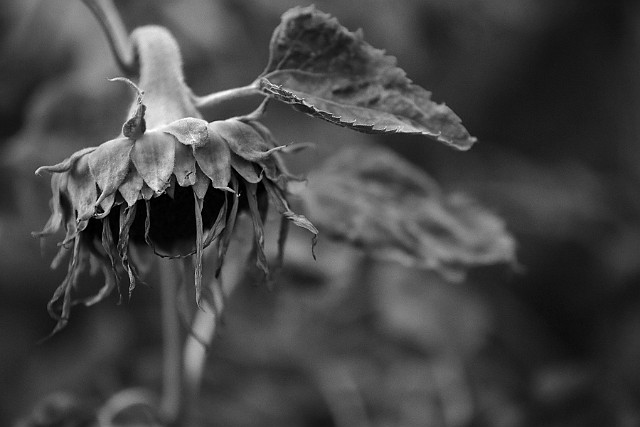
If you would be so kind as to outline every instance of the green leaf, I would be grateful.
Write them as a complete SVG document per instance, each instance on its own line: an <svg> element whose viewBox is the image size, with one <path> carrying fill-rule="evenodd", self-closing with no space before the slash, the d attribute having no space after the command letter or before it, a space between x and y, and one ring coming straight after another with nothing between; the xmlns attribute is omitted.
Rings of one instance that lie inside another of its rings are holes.
<svg viewBox="0 0 640 427"><path fill-rule="evenodd" d="M433 269L453 280L462 280L466 267L515 261L515 243L501 219L460 194L444 195L436 183L420 170L390 151L371 147L365 150L355 149L344 150L328 161L325 166L309 177L309 186L303 194L311 217L320 230L361 247L376 258L393 260L408 266Z"/></svg>
<svg viewBox="0 0 640 427"><path fill-rule="evenodd" d="M281 24L275 30L270 45L270 60L260 79L260 88L272 98L292 105L300 111L341 126L368 133L401 133L431 136L448 145L461 150L469 149L476 141L462 125L459 117L446 105L433 102L430 93L407 78L405 72L396 66L396 59L373 47L363 40L362 32L349 32L336 19L311 7L293 8L283 15Z"/></svg>

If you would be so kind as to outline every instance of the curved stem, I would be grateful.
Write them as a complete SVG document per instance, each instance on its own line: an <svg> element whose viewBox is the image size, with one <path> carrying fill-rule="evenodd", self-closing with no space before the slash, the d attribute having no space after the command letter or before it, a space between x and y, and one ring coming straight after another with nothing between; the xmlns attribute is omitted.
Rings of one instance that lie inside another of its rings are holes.
<svg viewBox="0 0 640 427"><path fill-rule="evenodd" d="M179 280L179 272L170 260L158 259L160 266L161 305L163 344L163 387L159 410L163 420L170 425L176 422L181 414L182 404L182 355L181 351L182 343L178 313L176 305Z"/></svg>
<svg viewBox="0 0 640 427"><path fill-rule="evenodd" d="M225 90L200 97L193 95L193 102L197 108L203 108L215 106L227 101L243 97L258 95L266 96L260 89L258 81L246 86Z"/></svg>
<svg viewBox="0 0 640 427"><path fill-rule="evenodd" d="M118 65L124 73L131 76L136 74L137 70L132 46L127 32L119 13L114 5L112 0L82 0L85 4L92 12L100 24L107 37L112 52Z"/></svg>

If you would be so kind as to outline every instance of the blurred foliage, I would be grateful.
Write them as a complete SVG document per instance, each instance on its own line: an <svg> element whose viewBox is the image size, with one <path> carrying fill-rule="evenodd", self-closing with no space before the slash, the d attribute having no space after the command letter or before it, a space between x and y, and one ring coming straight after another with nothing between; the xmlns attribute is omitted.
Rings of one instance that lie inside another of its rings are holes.
<svg viewBox="0 0 640 427"><path fill-rule="evenodd" d="M446 191L466 192L501 216L517 240L521 273L498 267L474 269L463 284L449 284L438 276L366 258L362 253L320 238L317 264L309 259L306 236L294 236L276 291L244 285L230 300L222 328L211 352L199 414L206 425L357 426L628 426L640 424L640 368L640 208L639 187L640 10L635 1L413 0L398 2L363 0L346 2L314 1L319 8L336 16L349 28L363 27L367 41L393 55L416 83L432 90L435 101L446 100L480 141L470 152L461 153L411 137L361 135L302 117L284 106L271 106L266 122L280 141L317 141L317 151L293 155L289 168L306 173L341 146L383 142L435 178ZM57 413L71 413L81 426L87 413L120 388L136 385L157 386L160 361L156 289L140 287L130 303L118 306L113 298L92 309L78 309L67 330L41 345L35 343L53 327L44 306L64 272L47 269L54 249L29 237L48 217L49 190L45 180L32 176L36 166L58 162L79 148L104 141L118 133L129 96L126 89L105 80L119 75L102 33L85 7L77 1L7 0L0 15L0 177L3 181L0 209L0 381L6 391L0 399L0 424L7 425L31 412L30 425L53 425ZM117 1L129 29L148 22L168 26L183 48L188 83L198 94L247 84L263 70L270 35L286 8L310 2L238 0ZM231 104L226 111L209 111L207 119L223 118L243 109Z"/></svg>

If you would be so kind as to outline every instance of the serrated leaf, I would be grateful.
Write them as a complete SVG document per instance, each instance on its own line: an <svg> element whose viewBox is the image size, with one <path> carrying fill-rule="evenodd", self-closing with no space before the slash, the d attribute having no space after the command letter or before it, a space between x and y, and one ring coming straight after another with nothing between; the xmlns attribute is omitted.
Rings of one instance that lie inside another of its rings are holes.
<svg viewBox="0 0 640 427"><path fill-rule="evenodd" d="M281 24L276 28L270 43L270 60L260 79L260 88L270 96L278 100L292 105L303 112L341 126L364 132L375 133L396 133L419 134L433 137L450 146L463 150L470 148L476 140L464 128L459 117L446 105L433 102L430 93L407 78L405 72L396 66L396 59L373 47L363 40L362 32L350 32L329 15L319 11L313 7L293 8L283 15Z"/></svg>
<svg viewBox="0 0 640 427"><path fill-rule="evenodd" d="M446 195L441 192L436 183L423 172L390 151L372 147L344 150L328 161L326 165L309 177L309 186L303 194L310 216L321 231L361 247L375 257L397 261L405 265L433 269L454 280L463 278L466 267L514 261L515 242L505 228L503 221L467 198L457 194Z"/></svg>

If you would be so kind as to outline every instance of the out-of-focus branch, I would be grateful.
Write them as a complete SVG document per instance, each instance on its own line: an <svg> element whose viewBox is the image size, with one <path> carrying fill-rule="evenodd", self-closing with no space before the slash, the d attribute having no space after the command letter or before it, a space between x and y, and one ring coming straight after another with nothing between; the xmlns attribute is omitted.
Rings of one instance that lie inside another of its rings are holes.
<svg viewBox="0 0 640 427"><path fill-rule="evenodd" d="M82 0L85 4L92 12L100 24L107 37L111 50L118 65L124 73L130 76L137 74L136 60L128 34L121 17L112 0Z"/></svg>

